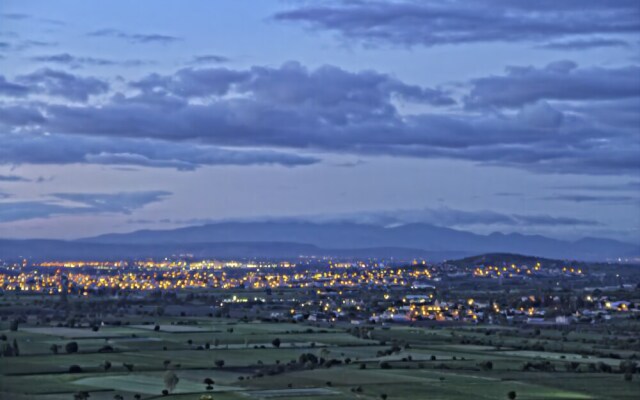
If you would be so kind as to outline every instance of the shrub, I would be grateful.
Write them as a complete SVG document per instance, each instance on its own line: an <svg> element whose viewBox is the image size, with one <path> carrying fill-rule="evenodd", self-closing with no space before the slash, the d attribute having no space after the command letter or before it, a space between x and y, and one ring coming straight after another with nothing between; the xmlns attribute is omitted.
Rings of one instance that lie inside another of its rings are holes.
<svg viewBox="0 0 640 400"><path fill-rule="evenodd" d="M81 373L83 372L82 368L78 365L71 365L69 368L69 373Z"/></svg>
<svg viewBox="0 0 640 400"><path fill-rule="evenodd" d="M65 351L70 354L73 353L77 353L78 351L78 343L76 342L68 342L65 346Z"/></svg>

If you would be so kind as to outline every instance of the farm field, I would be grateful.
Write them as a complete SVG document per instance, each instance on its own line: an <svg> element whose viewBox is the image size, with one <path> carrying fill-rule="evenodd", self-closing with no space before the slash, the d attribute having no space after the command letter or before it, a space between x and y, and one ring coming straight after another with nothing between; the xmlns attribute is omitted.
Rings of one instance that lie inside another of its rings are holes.
<svg viewBox="0 0 640 400"><path fill-rule="evenodd" d="M138 316L123 314L116 323L111 317L98 327L80 324L70 327L29 320L13 331L5 320L0 333L4 342L17 344L20 355L0 358L0 398L21 400L104 399L304 399L308 400L369 399L507 399L511 391L524 400L569 399L636 399L640 389L639 380L626 381L616 370L623 357L639 357L639 353L614 341L608 346L583 343L588 331L563 334L555 329L530 329L484 325L434 326L412 326L399 324L354 326L348 323L298 323L227 317ZM20 302L27 305L34 299L22 295ZM635 330L638 325L628 325L625 329ZM174 384L167 384L167 376L175 380ZM3 302L18 301L4 297Z"/></svg>

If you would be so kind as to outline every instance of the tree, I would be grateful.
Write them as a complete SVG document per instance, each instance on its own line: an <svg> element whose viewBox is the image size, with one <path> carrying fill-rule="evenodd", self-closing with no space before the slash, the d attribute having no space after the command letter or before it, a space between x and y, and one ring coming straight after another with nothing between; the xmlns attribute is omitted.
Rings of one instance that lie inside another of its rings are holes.
<svg viewBox="0 0 640 400"><path fill-rule="evenodd" d="M13 342L13 346L14 356L19 356L20 353L18 344L16 339L14 338Z"/></svg>
<svg viewBox="0 0 640 400"><path fill-rule="evenodd" d="M105 360L103 364L103 367L105 371L108 371L111 367L112 365L110 361L106 360Z"/></svg>
<svg viewBox="0 0 640 400"><path fill-rule="evenodd" d="M65 351L70 354L73 353L77 353L78 351L78 343L76 342L68 342L65 346Z"/></svg>
<svg viewBox="0 0 640 400"><path fill-rule="evenodd" d="M279 348L281 344L281 340L279 338L275 338L272 342L272 345L277 348Z"/></svg>
<svg viewBox="0 0 640 400"><path fill-rule="evenodd" d="M132 372L134 368L134 364L123 363L123 365L127 370L128 372Z"/></svg>
<svg viewBox="0 0 640 400"><path fill-rule="evenodd" d="M485 361L480 363L479 364L480 368L485 371L489 371L492 370L493 366L493 365L492 361Z"/></svg>
<svg viewBox="0 0 640 400"><path fill-rule="evenodd" d="M220 359L214 361L215 365L219 368L222 368L224 365L225 364L224 360Z"/></svg>
<svg viewBox="0 0 640 400"><path fill-rule="evenodd" d="M165 373L164 378L164 382L166 389L170 392L172 392L175 388L179 381L179 380L178 376L172 371L170 370Z"/></svg>
<svg viewBox="0 0 640 400"><path fill-rule="evenodd" d="M15 319L10 322L10 326L9 327L10 331L16 331L18 330L19 322L17 319Z"/></svg>
<svg viewBox="0 0 640 400"><path fill-rule="evenodd" d="M50 346L50 350L54 355L59 353L59 345L57 344L53 344Z"/></svg>
<svg viewBox="0 0 640 400"><path fill-rule="evenodd" d="M82 368L78 365L71 365L69 368L69 373L81 373L83 372Z"/></svg>
<svg viewBox="0 0 640 400"><path fill-rule="evenodd" d="M507 395L508 399L513 400L515 400L517 396L516 392L514 391L509 391Z"/></svg>

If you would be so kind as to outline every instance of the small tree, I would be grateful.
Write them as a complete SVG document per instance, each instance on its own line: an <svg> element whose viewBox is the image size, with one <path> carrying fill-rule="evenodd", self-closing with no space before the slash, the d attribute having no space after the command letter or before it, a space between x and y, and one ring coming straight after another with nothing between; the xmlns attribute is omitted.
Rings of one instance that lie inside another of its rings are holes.
<svg viewBox="0 0 640 400"><path fill-rule="evenodd" d="M69 368L69 373L81 373L83 372L82 368L78 365L71 365Z"/></svg>
<svg viewBox="0 0 640 400"><path fill-rule="evenodd" d="M10 322L10 326L9 327L10 331L17 331L19 326L19 321L16 319L15 319Z"/></svg>
<svg viewBox="0 0 640 400"><path fill-rule="evenodd" d="M20 354L20 352L17 340L14 337L13 342L14 356L19 356Z"/></svg>
<svg viewBox="0 0 640 400"><path fill-rule="evenodd" d="M281 340L279 338L275 338L272 342L272 345L277 348L279 348L281 344Z"/></svg>
<svg viewBox="0 0 640 400"><path fill-rule="evenodd" d="M514 391L509 391L507 395L508 399L513 400L515 400L517 396L517 393Z"/></svg>
<svg viewBox="0 0 640 400"><path fill-rule="evenodd" d="M76 342L68 342L65 346L65 351L70 354L79 352L78 351L78 343Z"/></svg>
<svg viewBox="0 0 640 400"><path fill-rule="evenodd" d="M173 392L175 388L179 381L179 380L178 376L172 371L170 370L165 373L164 378L164 383L166 388L169 392Z"/></svg>
<svg viewBox="0 0 640 400"><path fill-rule="evenodd" d="M59 345L57 344L53 344L50 346L50 350L54 355L59 353Z"/></svg>
<svg viewBox="0 0 640 400"><path fill-rule="evenodd" d="M224 365L225 364L224 360L220 359L214 361L215 365L219 368L222 368Z"/></svg>

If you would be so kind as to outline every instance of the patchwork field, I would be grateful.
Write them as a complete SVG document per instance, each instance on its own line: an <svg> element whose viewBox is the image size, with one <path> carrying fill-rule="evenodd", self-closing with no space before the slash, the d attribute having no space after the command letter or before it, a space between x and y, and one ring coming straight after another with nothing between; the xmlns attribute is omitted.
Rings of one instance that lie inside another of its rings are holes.
<svg viewBox="0 0 640 400"><path fill-rule="evenodd" d="M108 322L97 327L88 325L58 326L27 322L12 331L5 320L0 325L3 342L17 345L20 354L2 357L0 365L0 399L34 400L86 399L148 399L165 398L175 400L276 399L299 400L378 399L454 399L507 399L511 395L527 400L568 399L637 399L640 387L639 379L625 380L618 367L622 361L640 356L632 347L624 346L625 340L608 339L592 345L584 342L598 336L586 331L563 333L551 328L535 331L527 328L472 325L443 326L371 325L355 327L348 323L323 324L260 321L233 318L164 316L142 317L124 314L115 324ZM636 332L638 327L630 322L624 326L625 332ZM633 336L620 333L621 339Z"/></svg>

